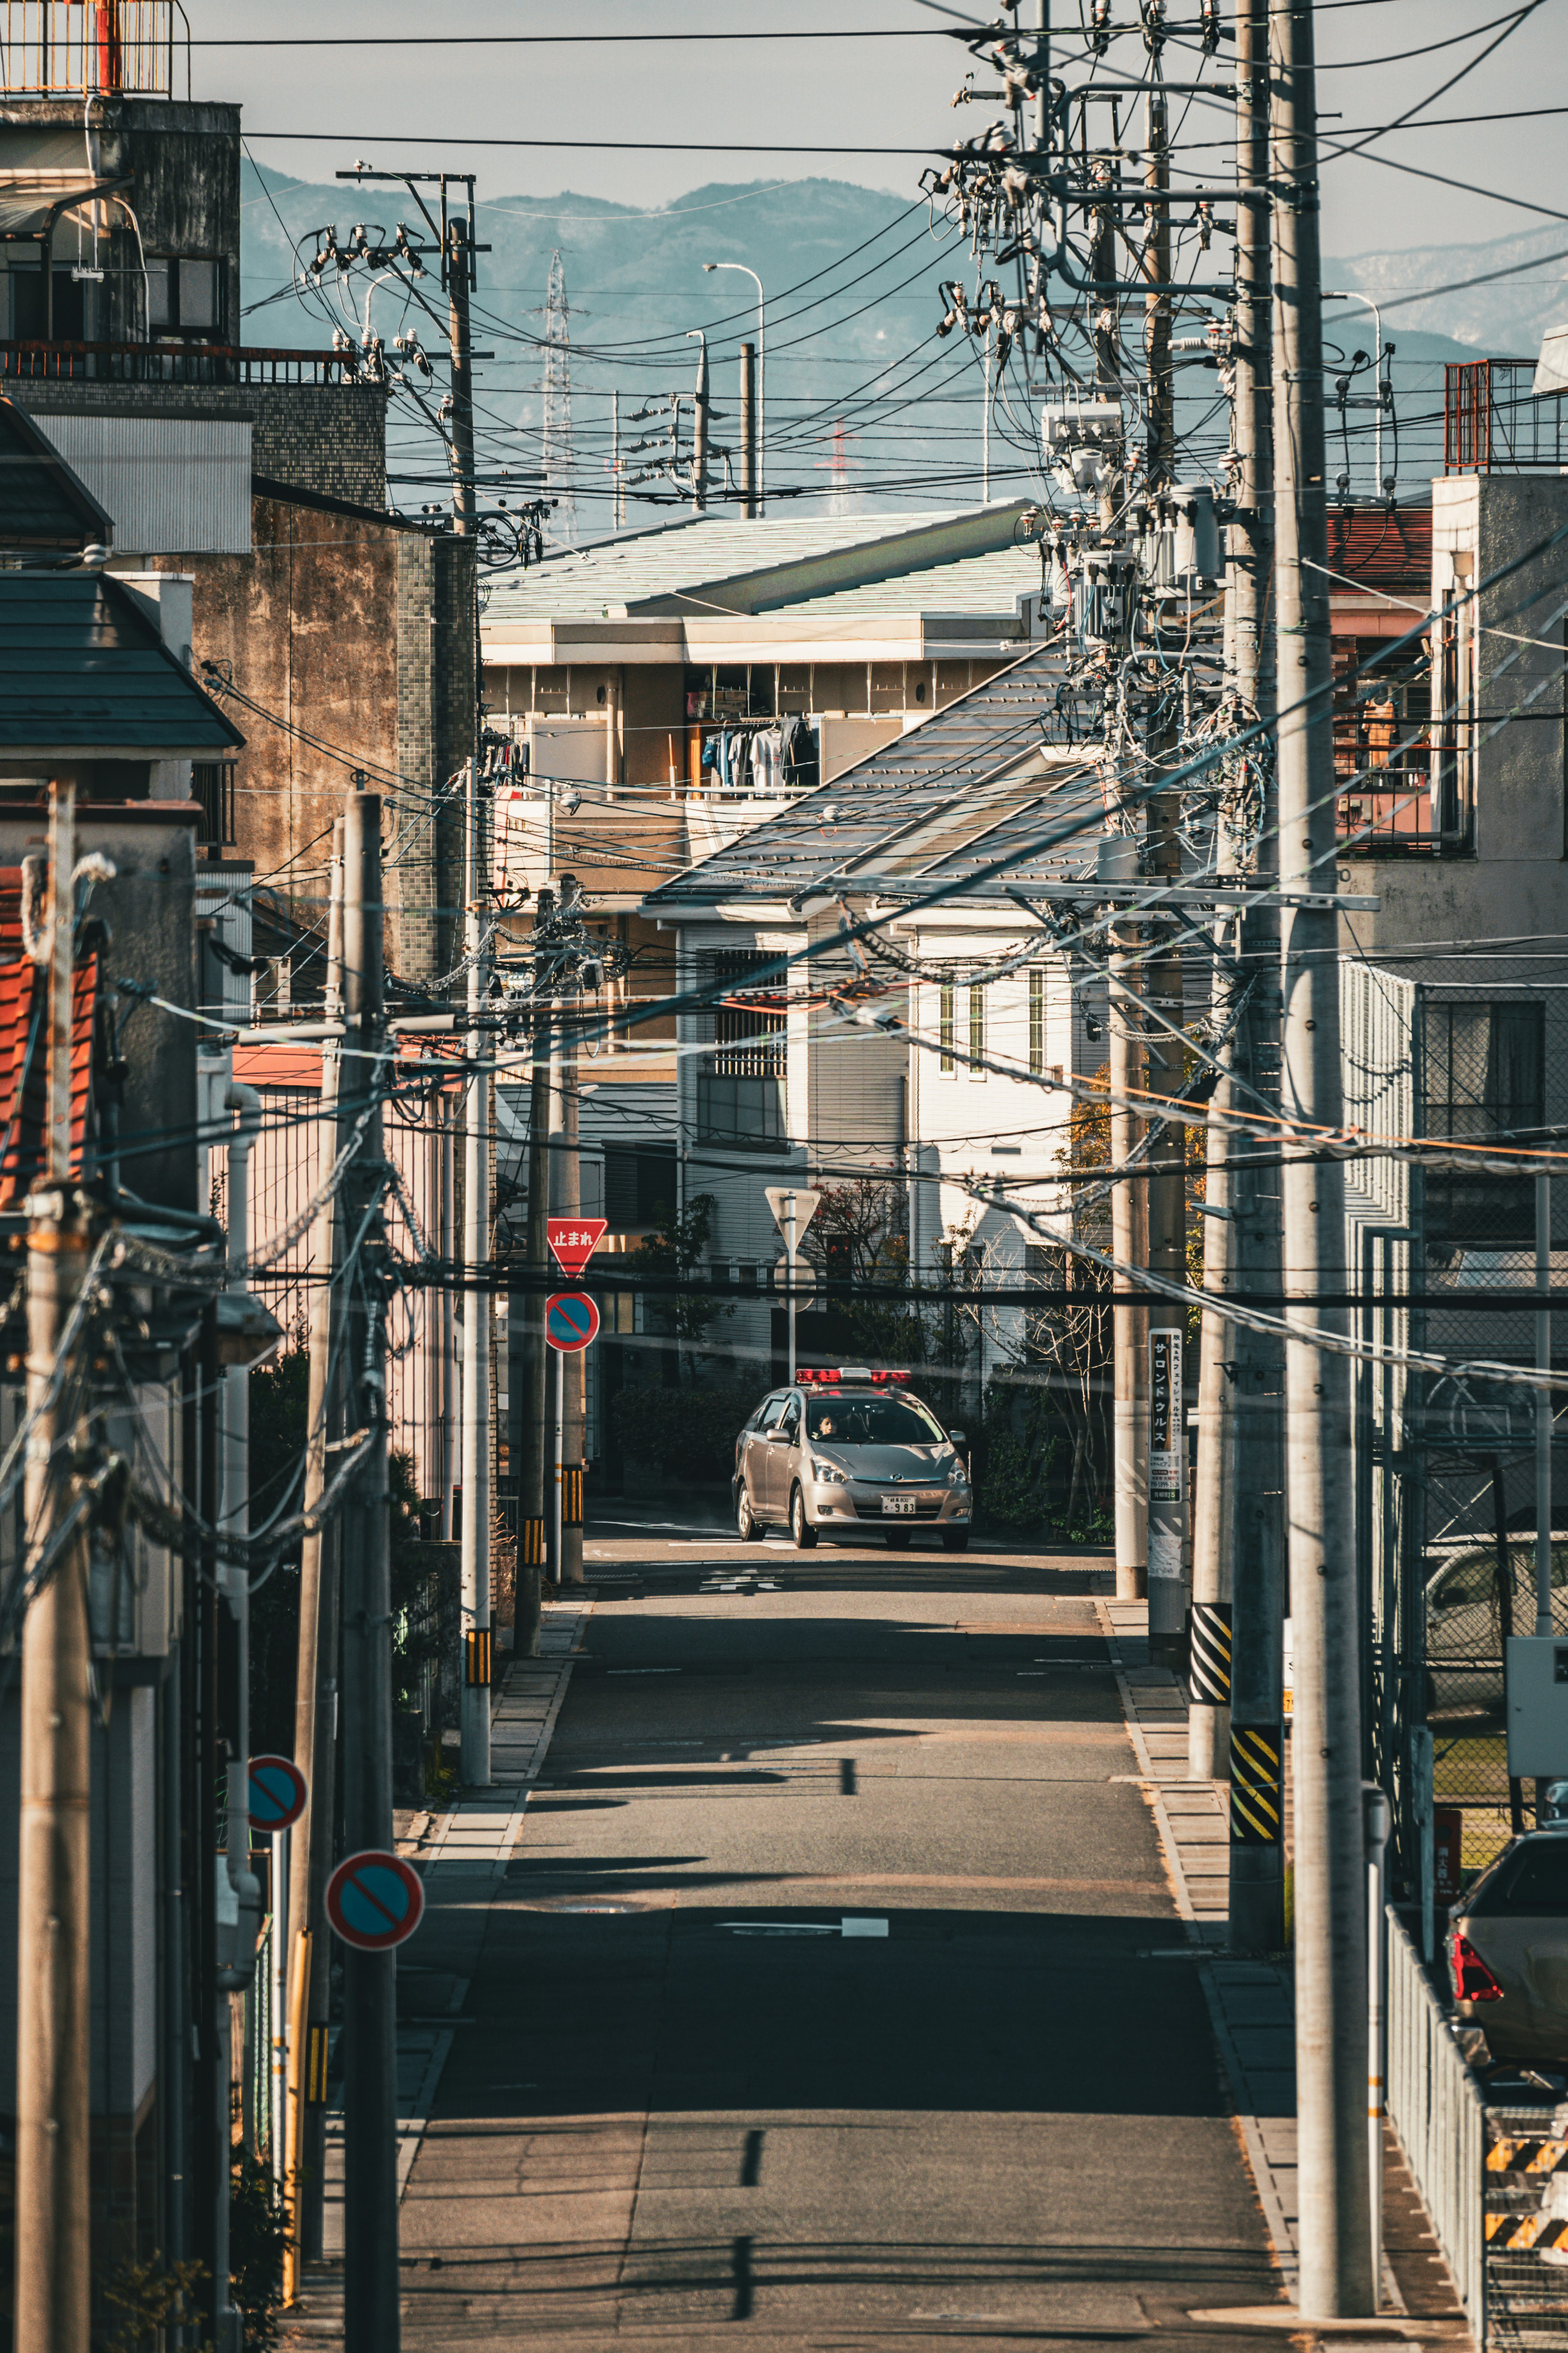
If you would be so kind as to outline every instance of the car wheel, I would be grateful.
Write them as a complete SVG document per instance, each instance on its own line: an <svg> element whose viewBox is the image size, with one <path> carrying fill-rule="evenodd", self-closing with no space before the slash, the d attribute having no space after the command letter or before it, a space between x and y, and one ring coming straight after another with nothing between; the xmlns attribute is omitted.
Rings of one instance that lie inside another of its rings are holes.
<svg viewBox="0 0 1568 2353"><path fill-rule="evenodd" d="M803 1492L798 1483L793 1490L790 1504L789 1524L791 1535L795 1547L802 1550L814 1548L818 1542L817 1531L806 1519Z"/></svg>
<svg viewBox="0 0 1568 2353"><path fill-rule="evenodd" d="M748 1492L742 1479L738 1487L736 1517L738 1533L742 1541L751 1542L761 1541L764 1534L763 1524L755 1516L751 1504Z"/></svg>
<svg viewBox="0 0 1568 2353"><path fill-rule="evenodd" d="M884 1537L888 1548L898 1550L903 1550L910 1548L912 1538L912 1531L906 1529L889 1530Z"/></svg>
<svg viewBox="0 0 1568 2353"><path fill-rule="evenodd" d="M963 1553L968 1548L969 1533L966 1529L942 1532L942 1544L944 1550L954 1553Z"/></svg>

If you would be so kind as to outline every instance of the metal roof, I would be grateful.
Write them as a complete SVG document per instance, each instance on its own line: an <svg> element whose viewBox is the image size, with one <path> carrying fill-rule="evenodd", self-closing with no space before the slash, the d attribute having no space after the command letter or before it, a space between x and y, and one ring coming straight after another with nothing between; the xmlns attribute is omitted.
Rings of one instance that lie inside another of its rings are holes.
<svg viewBox="0 0 1568 2353"><path fill-rule="evenodd" d="M1018 596L1041 589L1041 566L1037 548L1019 543L921 568L872 583L865 583L763 608L770 614L807 612L826 617L837 615L991 615L1013 617Z"/></svg>
<svg viewBox="0 0 1568 2353"><path fill-rule="evenodd" d="M9 549L79 549L95 541L109 546L114 534L111 517L25 409L7 397L0 397L0 545Z"/></svg>
<svg viewBox="0 0 1568 2353"><path fill-rule="evenodd" d="M686 614L694 618L786 610L847 592L861 596L863 611L948 610L944 584L977 557L1010 550L1021 502L976 509L843 517L811 514L745 520L699 514L648 531L626 533L498 577L489 582L482 620L488 631L521 621ZM931 584L929 593L911 606L904 586L913 575ZM1039 585L1037 557L1018 585L1023 588ZM878 603L879 586L885 581L890 602ZM1001 609L1012 611L1012 591Z"/></svg>
<svg viewBox="0 0 1568 2353"><path fill-rule="evenodd" d="M1092 856L1100 825L1099 778L1093 761L1063 760L1079 716L1064 695L1070 667L1059 649L1041 646L824 786L650 893L645 903L651 913L699 914L722 902L777 902L832 881L848 890L919 893L927 877L972 873L1010 845L1021 849L1065 818L1081 817L1085 827L1061 847L1025 858L1009 880L1073 880ZM984 895L1005 897L1000 881Z"/></svg>
<svg viewBox="0 0 1568 2353"><path fill-rule="evenodd" d="M135 760L225 757L246 740L172 655L130 591L111 575L93 571L0 573L0 755L114 756Z"/></svg>

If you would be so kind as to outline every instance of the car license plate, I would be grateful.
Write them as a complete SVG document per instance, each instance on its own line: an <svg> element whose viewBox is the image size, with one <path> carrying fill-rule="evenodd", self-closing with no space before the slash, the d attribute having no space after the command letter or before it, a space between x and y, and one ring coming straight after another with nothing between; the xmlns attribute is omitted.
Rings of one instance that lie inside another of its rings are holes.
<svg viewBox="0 0 1568 2353"><path fill-rule="evenodd" d="M881 1500L881 1511L886 1515L913 1515L916 1508L915 1497L909 1495L884 1495Z"/></svg>

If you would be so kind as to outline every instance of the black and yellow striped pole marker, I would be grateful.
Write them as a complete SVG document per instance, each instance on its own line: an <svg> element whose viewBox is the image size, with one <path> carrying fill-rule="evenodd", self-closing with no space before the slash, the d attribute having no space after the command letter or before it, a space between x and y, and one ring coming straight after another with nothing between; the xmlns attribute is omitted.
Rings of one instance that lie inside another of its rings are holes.
<svg viewBox="0 0 1568 2353"><path fill-rule="evenodd" d="M1231 1701L1232 1648L1232 1605L1228 1603L1194 1603L1191 1612L1190 1686L1193 1702L1217 1707L1228 1707Z"/></svg>
<svg viewBox="0 0 1568 2353"><path fill-rule="evenodd" d="M491 1683L492 1640L490 1628L467 1630L465 1636L465 1681L469 1687L488 1686Z"/></svg>
<svg viewBox="0 0 1568 2353"><path fill-rule="evenodd" d="M1281 1841L1283 1806L1282 1765L1283 1739L1280 1725L1232 1725L1230 1743L1230 1834L1232 1845L1273 1846Z"/></svg>

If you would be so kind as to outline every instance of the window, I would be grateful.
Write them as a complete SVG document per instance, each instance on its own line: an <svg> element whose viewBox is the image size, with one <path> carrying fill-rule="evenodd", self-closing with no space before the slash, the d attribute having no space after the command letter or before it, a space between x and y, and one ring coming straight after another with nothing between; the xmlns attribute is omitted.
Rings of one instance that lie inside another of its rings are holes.
<svg viewBox="0 0 1568 2353"><path fill-rule="evenodd" d="M676 1192L676 1155L673 1147L630 1148L610 1145L605 1149L605 1214L612 1232L636 1231L668 1226L674 1220Z"/></svg>
<svg viewBox="0 0 1568 2353"><path fill-rule="evenodd" d="M984 986L972 984L968 991L968 1049L970 1056L977 1060L985 1052L985 997ZM983 1080L986 1075L984 1070L972 1064L969 1074L972 1080Z"/></svg>
<svg viewBox="0 0 1568 2353"><path fill-rule="evenodd" d="M784 1141L784 1091L778 1080L771 1077L732 1077L704 1071L698 1074L698 1140L739 1150L770 1150Z"/></svg>
<svg viewBox="0 0 1568 2353"><path fill-rule="evenodd" d="M954 1069L954 990L951 983L941 986L939 1025L941 1051L940 1065L942 1071L951 1073Z"/></svg>
<svg viewBox="0 0 1568 2353"><path fill-rule="evenodd" d="M200 804L203 811L202 841L208 846L222 848L235 844L235 761L194 763L192 774L192 797Z"/></svg>
<svg viewBox="0 0 1568 2353"><path fill-rule="evenodd" d="M1430 1136L1465 1141L1500 1140L1525 1145L1544 1122L1544 1008L1540 1003L1447 1004L1428 1005L1425 1018L1424 1081L1426 1132ZM1426 1179L1426 1232L1433 1244L1503 1249L1530 1243L1534 1233L1533 1179L1431 1169Z"/></svg>
<svg viewBox="0 0 1568 2353"><path fill-rule="evenodd" d="M1369 856L1430 854L1444 845L1436 838L1449 820L1434 815L1431 789L1431 665L1424 639L1408 646L1380 638L1339 636L1333 640L1333 742L1336 779L1340 786L1338 830L1346 852Z"/></svg>
<svg viewBox="0 0 1568 2353"><path fill-rule="evenodd" d="M23 343L42 341L76 342L85 340L86 311L84 281L73 280L69 269L57 266L52 270L53 322L46 317L45 281L39 266L12 266L9 276L10 294L9 336Z"/></svg>
<svg viewBox="0 0 1568 2353"><path fill-rule="evenodd" d="M1045 975L1040 967L1030 968L1028 978L1028 1067L1032 1075L1042 1075L1044 1071L1045 1033Z"/></svg>
<svg viewBox="0 0 1568 2353"><path fill-rule="evenodd" d="M148 322L150 333L174 332L215 333L221 325L221 295L220 265L216 259L195 257L149 257L147 260Z"/></svg>

